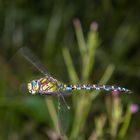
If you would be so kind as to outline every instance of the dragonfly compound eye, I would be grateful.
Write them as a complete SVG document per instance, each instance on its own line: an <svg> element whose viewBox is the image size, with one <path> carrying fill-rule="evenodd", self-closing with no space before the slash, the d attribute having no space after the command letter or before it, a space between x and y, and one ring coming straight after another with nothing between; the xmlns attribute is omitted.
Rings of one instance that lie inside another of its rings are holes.
<svg viewBox="0 0 140 140"><path fill-rule="evenodd" d="M34 80L28 83L28 89L29 93L33 94L37 93L39 86L38 87L38 82L35 80Z"/></svg>

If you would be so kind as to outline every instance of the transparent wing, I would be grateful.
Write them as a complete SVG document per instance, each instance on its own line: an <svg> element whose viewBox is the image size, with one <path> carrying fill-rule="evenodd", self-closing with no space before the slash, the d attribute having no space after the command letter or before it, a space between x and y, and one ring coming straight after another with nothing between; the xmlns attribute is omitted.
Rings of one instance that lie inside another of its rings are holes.
<svg viewBox="0 0 140 140"><path fill-rule="evenodd" d="M62 94L63 93L58 93L58 114L59 126L61 134L62 135L66 135L67 132L69 128L70 124L70 108L67 103Z"/></svg>
<svg viewBox="0 0 140 140"><path fill-rule="evenodd" d="M31 63L43 74L47 76L51 76L50 75L47 70L46 68L41 62L35 54L33 54L33 52L29 49L27 47L23 47L19 49L19 51L21 54L22 55L27 59L25 60L27 60Z"/></svg>
<svg viewBox="0 0 140 140"><path fill-rule="evenodd" d="M23 83L21 84L19 89L22 94L28 93L28 91L27 84Z"/></svg>

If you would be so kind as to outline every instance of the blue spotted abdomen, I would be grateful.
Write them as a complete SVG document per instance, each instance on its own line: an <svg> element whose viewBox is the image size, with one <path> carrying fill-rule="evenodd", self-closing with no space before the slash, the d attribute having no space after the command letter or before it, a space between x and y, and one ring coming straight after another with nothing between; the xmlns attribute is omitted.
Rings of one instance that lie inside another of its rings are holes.
<svg viewBox="0 0 140 140"><path fill-rule="evenodd" d="M63 89L64 88L63 90L65 91L80 90L95 90L100 91L98 90L105 91L112 91L110 92L115 91L120 92L131 93L131 90L121 87L116 86L104 85L98 85L94 84L92 85L88 85L82 84L84 85L64 85Z"/></svg>

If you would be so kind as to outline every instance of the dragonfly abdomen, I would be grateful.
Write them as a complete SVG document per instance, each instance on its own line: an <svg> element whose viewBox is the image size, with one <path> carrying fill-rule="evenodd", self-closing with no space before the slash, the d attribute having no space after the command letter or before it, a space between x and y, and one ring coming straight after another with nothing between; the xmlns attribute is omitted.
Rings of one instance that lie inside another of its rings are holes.
<svg viewBox="0 0 140 140"><path fill-rule="evenodd" d="M78 90L89 90L104 91L112 91L110 92L114 91L121 92L130 93L132 92L128 89L122 87L107 85L98 85L94 84L92 85L88 85L82 84L84 85L64 85L63 89L64 88L63 90L67 91Z"/></svg>

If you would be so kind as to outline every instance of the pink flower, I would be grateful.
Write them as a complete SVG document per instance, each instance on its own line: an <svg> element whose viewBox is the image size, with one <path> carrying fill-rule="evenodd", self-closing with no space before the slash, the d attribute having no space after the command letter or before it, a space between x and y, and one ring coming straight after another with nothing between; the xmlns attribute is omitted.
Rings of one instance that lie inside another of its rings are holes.
<svg viewBox="0 0 140 140"><path fill-rule="evenodd" d="M91 28L92 30L97 31L98 27L98 24L95 20L93 23L92 21Z"/></svg>
<svg viewBox="0 0 140 140"><path fill-rule="evenodd" d="M130 109L131 113L135 113L138 112L139 108L140 107L136 104L131 104Z"/></svg>
<svg viewBox="0 0 140 140"><path fill-rule="evenodd" d="M73 23L76 28L81 27L81 23L79 19L77 18L73 20Z"/></svg>
<svg viewBox="0 0 140 140"><path fill-rule="evenodd" d="M112 91L112 95L114 96L118 96L119 92L117 90L113 90L115 91Z"/></svg>

